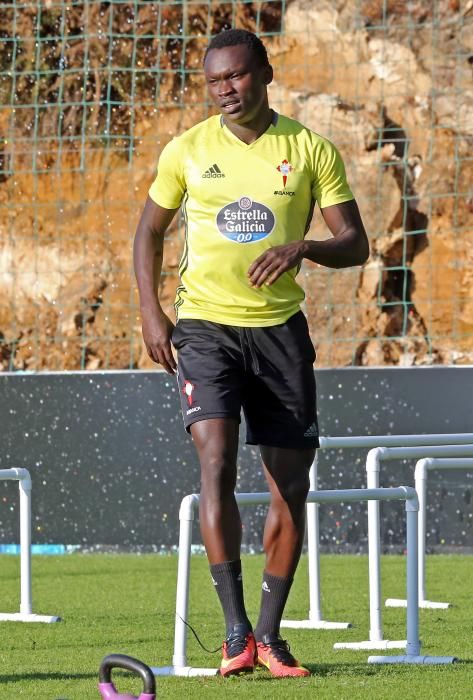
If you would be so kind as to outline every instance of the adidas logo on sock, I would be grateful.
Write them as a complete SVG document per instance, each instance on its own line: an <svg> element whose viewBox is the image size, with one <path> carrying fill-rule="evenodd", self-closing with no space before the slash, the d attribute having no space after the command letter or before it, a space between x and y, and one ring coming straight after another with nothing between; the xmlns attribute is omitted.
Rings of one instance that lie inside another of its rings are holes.
<svg viewBox="0 0 473 700"><path fill-rule="evenodd" d="M271 592L270 588L265 580L264 582L263 580L262 586L262 590L269 593Z"/></svg>
<svg viewBox="0 0 473 700"><path fill-rule="evenodd" d="M312 423L309 427L304 433L304 437L310 437L308 438L314 437L318 437L318 432L315 423Z"/></svg>
<svg viewBox="0 0 473 700"><path fill-rule="evenodd" d="M238 581L242 581L242 573L239 573L236 580Z"/></svg>
<svg viewBox="0 0 473 700"><path fill-rule="evenodd" d="M212 577L214 576L211 576L213 585L216 586L218 585L217 581Z"/></svg>
<svg viewBox="0 0 473 700"><path fill-rule="evenodd" d="M225 177L225 175L220 169L216 163L215 163L207 169L202 175L202 178L221 178Z"/></svg>

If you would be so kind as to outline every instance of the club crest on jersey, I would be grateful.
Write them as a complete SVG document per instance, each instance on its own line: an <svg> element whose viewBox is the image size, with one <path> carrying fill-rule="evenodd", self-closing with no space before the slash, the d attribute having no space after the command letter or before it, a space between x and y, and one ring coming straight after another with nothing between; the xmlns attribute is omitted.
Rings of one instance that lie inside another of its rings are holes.
<svg viewBox="0 0 473 700"><path fill-rule="evenodd" d="M276 169L282 174L283 180L283 186L285 189L288 176L294 169L292 165L289 163L287 159L285 159L280 163L282 164L278 165Z"/></svg>
<svg viewBox="0 0 473 700"><path fill-rule="evenodd" d="M246 196L242 196L237 200L226 205L217 213L216 222L219 232L230 240L239 243L250 243L259 241L265 238L271 234L275 226L276 219L274 213L266 205L252 200Z"/></svg>

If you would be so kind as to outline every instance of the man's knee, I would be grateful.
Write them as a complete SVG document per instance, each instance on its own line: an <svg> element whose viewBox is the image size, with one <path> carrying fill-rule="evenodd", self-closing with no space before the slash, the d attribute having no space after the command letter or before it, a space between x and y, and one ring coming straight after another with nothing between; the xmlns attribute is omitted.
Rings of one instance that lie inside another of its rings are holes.
<svg viewBox="0 0 473 700"><path fill-rule="evenodd" d="M227 454L218 452L209 455L201 461L201 487L203 491L217 495L235 491L237 472L235 461Z"/></svg>

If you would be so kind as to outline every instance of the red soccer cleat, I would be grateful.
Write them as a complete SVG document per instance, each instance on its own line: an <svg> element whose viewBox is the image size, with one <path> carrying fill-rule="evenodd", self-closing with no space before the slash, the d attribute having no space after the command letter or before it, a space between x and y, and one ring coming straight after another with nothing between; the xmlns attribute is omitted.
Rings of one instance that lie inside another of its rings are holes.
<svg viewBox="0 0 473 700"><path fill-rule="evenodd" d="M290 652L290 648L287 642L279 637L270 637L270 635L264 635L262 641L257 643L257 663L269 670L274 677L302 677L310 675L310 671L298 664L299 663Z"/></svg>
<svg viewBox="0 0 473 700"><path fill-rule="evenodd" d="M256 642L252 630L242 634L235 629L227 638L223 643L222 650L223 654L219 674L224 677L243 673L253 672L257 659Z"/></svg>

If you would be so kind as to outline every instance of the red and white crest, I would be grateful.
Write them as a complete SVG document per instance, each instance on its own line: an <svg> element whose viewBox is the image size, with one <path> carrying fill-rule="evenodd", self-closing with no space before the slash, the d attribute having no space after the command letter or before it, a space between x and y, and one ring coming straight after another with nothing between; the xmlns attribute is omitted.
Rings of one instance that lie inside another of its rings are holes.
<svg viewBox="0 0 473 700"><path fill-rule="evenodd" d="M184 385L182 389L182 393L186 396L189 406L192 406L193 400L192 394L195 388L195 384L194 386L190 381L186 380L185 379Z"/></svg>
<svg viewBox="0 0 473 700"><path fill-rule="evenodd" d="M285 188L286 184L288 175L294 170L293 166L289 163L287 159L284 159L281 163L281 164L277 166L277 170L282 174L283 178L283 185Z"/></svg>

